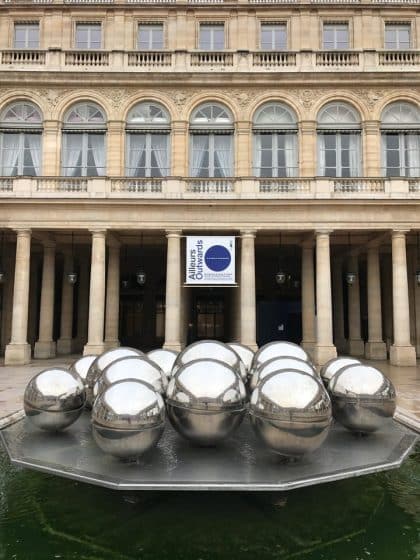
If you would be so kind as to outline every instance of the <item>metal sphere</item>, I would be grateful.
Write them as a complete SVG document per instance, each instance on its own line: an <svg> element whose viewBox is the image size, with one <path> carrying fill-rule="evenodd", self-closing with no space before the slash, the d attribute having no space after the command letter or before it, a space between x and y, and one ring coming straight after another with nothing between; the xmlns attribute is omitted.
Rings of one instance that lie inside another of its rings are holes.
<svg viewBox="0 0 420 560"><path fill-rule="evenodd" d="M94 385L93 394L94 398L106 388L114 383L122 380L133 379L145 382L152 386L156 392L163 394L166 388L167 382L162 370L153 362L145 356L128 356L117 360L107 366L101 376Z"/></svg>
<svg viewBox="0 0 420 560"><path fill-rule="evenodd" d="M198 359L212 359L220 361L232 367L240 376L244 382L247 378L247 369L237 353L225 343L214 340L203 340L194 343L186 347L183 351L179 353L172 370L172 376L184 365Z"/></svg>
<svg viewBox="0 0 420 560"><path fill-rule="evenodd" d="M200 445L207 446L215 445L230 435L240 424L245 414L246 408L246 392L244 384L239 376L228 364L212 359L200 359L187 364L181 367L170 381L167 390L167 410L169 419L176 430L184 437Z"/></svg>
<svg viewBox="0 0 420 560"><path fill-rule="evenodd" d="M285 341L276 341L265 344L255 354L253 359L251 371L252 373L262 364L276 357L294 357L310 362L309 356L305 350L296 344Z"/></svg>
<svg viewBox="0 0 420 560"><path fill-rule="evenodd" d="M68 371L77 373L81 378L84 384L87 389L87 375L90 367L97 357L97 355L85 355L80 358L71 364Z"/></svg>
<svg viewBox="0 0 420 560"><path fill-rule="evenodd" d="M96 398L92 411L92 426L93 436L97 444L104 452L120 458L134 458L139 456L156 445L164 430L165 418L165 406L162 398L149 384L136 380L124 380L115 383L108 387Z"/></svg>
<svg viewBox="0 0 420 560"><path fill-rule="evenodd" d="M340 356L332 359L327 362L321 367L320 374L325 386L328 387L329 382L335 373L344 367L349 365L360 364L360 360L352 357L344 356Z"/></svg>
<svg viewBox="0 0 420 560"><path fill-rule="evenodd" d="M87 405L90 409L93 404L93 388L96 382L108 365L119 358L130 356L143 356L144 354L139 350L128 347L116 347L118 348L111 349L98 356L92 363L88 371L86 379L86 387Z"/></svg>
<svg viewBox="0 0 420 560"><path fill-rule="evenodd" d="M86 400L86 395L83 382L77 373L69 371L60 367L53 367L40 372L29 381L24 394L24 406L25 414L34 425L44 430L55 431L63 430L77 420L83 410Z"/></svg>
<svg viewBox="0 0 420 560"><path fill-rule="evenodd" d="M245 366L248 372L250 371L252 362L254 356L254 352L248 347L242 344L236 342L233 342L226 344L230 347L238 354Z"/></svg>
<svg viewBox="0 0 420 560"><path fill-rule="evenodd" d="M380 429L386 419L393 416L396 406L396 393L392 382L380 371L373 367L360 364L353 364L340 369L332 378L328 386L332 401L334 418L351 431L362 433L369 433Z"/></svg>
<svg viewBox="0 0 420 560"><path fill-rule="evenodd" d="M253 373L250 383L250 389L254 390L264 377L279 370L290 369L297 370L319 378L318 374L313 366L309 362L293 357L286 356L275 358L261 364Z"/></svg>
<svg viewBox="0 0 420 560"><path fill-rule="evenodd" d="M156 349L148 352L147 355L148 358L158 365L166 376L166 377L170 377L176 359L179 353L175 351L161 348L162 349Z"/></svg>
<svg viewBox="0 0 420 560"><path fill-rule="evenodd" d="M251 395L250 412L251 422L258 437L273 451L283 456L297 457L313 451L319 447L327 437L332 420L331 402L327 392L319 379L309 374L290 369L286 369L271 374L264 378Z"/></svg>

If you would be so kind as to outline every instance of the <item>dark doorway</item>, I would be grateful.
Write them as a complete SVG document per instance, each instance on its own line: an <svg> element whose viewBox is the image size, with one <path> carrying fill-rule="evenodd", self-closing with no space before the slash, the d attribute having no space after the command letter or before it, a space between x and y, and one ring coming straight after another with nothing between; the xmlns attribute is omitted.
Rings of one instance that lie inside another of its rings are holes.
<svg viewBox="0 0 420 560"><path fill-rule="evenodd" d="M193 290L192 297L192 314L188 336L189 342L206 339L213 339L222 341L226 341L229 330L229 304L225 289L221 288L212 288L202 289L198 288Z"/></svg>

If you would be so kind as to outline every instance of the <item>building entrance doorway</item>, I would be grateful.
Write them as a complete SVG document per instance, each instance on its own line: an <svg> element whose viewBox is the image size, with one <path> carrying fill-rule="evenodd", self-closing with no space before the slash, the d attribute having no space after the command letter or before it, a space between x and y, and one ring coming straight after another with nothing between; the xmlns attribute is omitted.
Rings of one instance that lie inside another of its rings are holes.
<svg viewBox="0 0 420 560"><path fill-rule="evenodd" d="M143 338L145 326L144 303L144 298L143 294L135 294L131 295L125 295L121 298L120 307L120 345L138 348L140 342Z"/></svg>
<svg viewBox="0 0 420 560"><path fill-rule="evenodd" d="M192 314L189 324L188 343L199 340L208 339L213 339L223 341L227 341L229 330L229 301L226 294L226 289L220 288L205 289L194 289L192 297Z"/></svg>

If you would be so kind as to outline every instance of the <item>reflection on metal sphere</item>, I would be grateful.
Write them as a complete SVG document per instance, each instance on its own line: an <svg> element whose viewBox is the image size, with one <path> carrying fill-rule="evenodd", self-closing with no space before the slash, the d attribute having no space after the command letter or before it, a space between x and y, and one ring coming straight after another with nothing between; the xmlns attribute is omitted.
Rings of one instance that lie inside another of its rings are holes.
<svg viewBox="0 0 420 560"><path fill-rule="evenodd" d="M328 384L334 374L342 368L348 365L361 364L360 360L351 357L343 356L339 356L328 361L321 367L320 374L325 386L328 387Z"/></svg>
<svg viewBox="0 0 420 560"><path fill-rule="evenodd" d="M93 403L93 388L96 382L108 365L117 359L128 356L143 356L144 354L139 350L128 347L119 347L107 351L103 353L95 359L91 365L87 374L86 382L87 388L86 392L87 400L87 407L92 407Z"/></svg>
<svg viewBox="0 0 420 560"><path fill-rule="evenodd" d="M183 351L179 353L172 370L172 375L174 375L180 367L197 359L215 359L229 365L235 372L239 374L242 380L245 381L247 377L247 369L237 353L225 343L214 340L203 340L194 343L186 347Z"/></svg>
<svg viewBox="0 0 420 560"><path fill-rule="evenodd" d="M184 437L200 445L209 446L214 445L230 435L240 424L246 411L246 392L245 387L241 379L230 366L217 360L209 359L200 359L187 364L181 367L170 381L167 390L167 407L168 415L174 428Z"/></svg>
<svg viewBox="0 0 420 560"><path fill-rule="evenodd" d="M263 379L251 395L250 414L251 422L258 437L272 450L279 454L286 456L297 457L317 449L324 441L328 434L332 419L330 399L320 380L312 375L295 370L289 369L273 373Z"/></svg>
<svg viewBox="0 0 420 560"><path fill-rule="evenodd" d="M77 374L60 367L47 369L37 374L29 381L24 394L24 408L26 415L33 424L39 428L52 431L63 430L77 420L84 408L86 397L83 381Z"/></svg>
<svg viewBox="0 0 420 560"><path fill-rule="evenodd" d="M85 389L87 389L87 375L90 367L97 357L96 355L85 355L80 358L71 364L69 371L77 373L81 378L85 386Z"/></svg>
<svg viewBox="0 0 420 560"><path fill-rule="evenodd" d="M166 388L167 381L161 369L153 362L145 356L127 356L114 361L106 367L102 375L97 381L94 387L93 392L94 398L106 388L118 381L130 379L133 379L145 382L152 386L156 392L163 394Z"/></svg>
<svg viewBox="0 0 420 560"><path fill-rule="evenodd" d="M267 377L270 374L280 370L289 369L297 370L314 376L318 378L318 375L315 369L309 362L296 358L287 356L287 357L274 358L260 365L254 372L250 382L250 389L254 390L263 378Z"/></svg>
<svg viewBox="0 0 420 560"><path fill-rule="evenodd" d="M259 349L255 354L253 359L251 372L253 373L257 369L264 363L271 359L278 357L294 357L310 362L310 358L305 350L299 346L293 343L285 341L275 341L266 344Z"/></svg>
<svg viewBox="0 0 420 560"><path fill-rule="evenodd" d="M165 420L165 406L161 395L155 392L151 386L146 383L135 380L125 380L114 383L104 390L96 399L92 411L92 429L94 438L99 447L105 452L120 458L134 458L139 456L156 444L163 433Z"/></svg>
<svg viewBox="0 0 420 560"><path fill-rule="evenodd" d="M147 352L147 357L158 365L166 376L166 377L170 377L173 366L178 355L178 352L161 348Z"/></svg>
<svg viewBox="0 0 420 560"><path fill-rule="evenodd" d="M333 406L333 414L336 420L352 431L363 433L373 432L379 429L387 418L391 418L395 412L396 402L396 395L394 387L390 380L383 375L379 370L373 367L360 364L346 366L338 371L332 378L329 384L329 389Z"/></svg>
<svg viewBox="0 0 420 560"><path fill-rule="evenodd" d="M254 356L254 352L248 347L242 344L236 342L232 342L227 345L232 348L239 356L244 364L248 372L250 371L252 362Z"/></svg>

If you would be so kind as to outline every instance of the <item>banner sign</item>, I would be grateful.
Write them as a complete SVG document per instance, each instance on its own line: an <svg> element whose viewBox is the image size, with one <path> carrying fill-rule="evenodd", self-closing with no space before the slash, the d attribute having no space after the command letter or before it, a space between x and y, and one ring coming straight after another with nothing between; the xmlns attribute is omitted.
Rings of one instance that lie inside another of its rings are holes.
<svg viewBox="0 0 420 560"><path fill-rule="evenodd" d="M235 284L235 236L187 236L186 251L186 285L230 285Z"/></svg>

